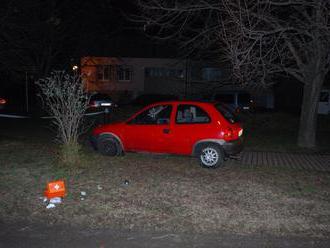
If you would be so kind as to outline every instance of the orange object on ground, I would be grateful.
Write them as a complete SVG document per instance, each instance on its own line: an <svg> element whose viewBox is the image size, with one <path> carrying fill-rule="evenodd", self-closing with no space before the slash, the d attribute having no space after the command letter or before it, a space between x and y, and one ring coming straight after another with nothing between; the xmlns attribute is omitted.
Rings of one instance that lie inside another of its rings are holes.
<svg viewBox="0 0 330 248"><path fill-rule="evenodd" d="M66 194L66 190L65 185L63 180L59 180L57 181L53 181L48 183L45 191L44 192L44 196L48 198L49 199L55 197L64 197Z"/></svg>

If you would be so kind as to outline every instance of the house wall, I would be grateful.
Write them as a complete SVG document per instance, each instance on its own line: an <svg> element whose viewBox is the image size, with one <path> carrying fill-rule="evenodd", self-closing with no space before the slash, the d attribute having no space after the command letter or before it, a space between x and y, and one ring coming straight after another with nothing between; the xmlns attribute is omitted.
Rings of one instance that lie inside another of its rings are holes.
<svg viewBox="0 0 330 248"><path fill-rule="evenodd" d="M175 59L151 58L125 58L103 57L85 57L81 59L81 71L87 91L91 92L94 91L105 93L112 95L125 92L128 93L133 97L143 93L150 94L183 94L184 86L184 78L158 77L145 77L145 68L169 68L185 70L185 63ZM105 80L101 81L97 79L97 66L101 65L121 65L130 66L132 70L131 73L131 81Z"/></svg>
<svg viewBox="0 0 330 248"><path fill-rule="evenodd" d="M128 63L132 61L126 61L120 58L106 57L83 57L81 60L81 73L84 80L85 86L87 91L91 92L95 92L106 93L111 95L117 92L131 92L131 93L139 91L143 85L143 80L141 83L140 77L140 73L136 70L136 66L133 66L132 77L130 81L119 81L115 78L108 80L98 80L97 75L97 67L104 65L110 65L114 66L119 65L132 65Z"/></svg>
<svg viewBox="0 0 330 248"><path fill-rule="evenodd" d="M226 90L242 90L241 85L233 85L230 79L230 69L225 65L221 65L199 61L158 58L128 58L106 57L85 57L81 59L81 71L87 91L105 93L111 95L115 101L125 102L141 94L158 94L175 95L181 98L189 98L199 100L203 100L211 99L214 94ZM117 68L116 66L126 66L131 68L131 79L128 81L118 81L115 76L110 80L98 80L97 75L97 67L103 65L111 65ZM273 89L259 91L246 89L252 95L258 105L268 108L274 108L274 102Z"/></svg>

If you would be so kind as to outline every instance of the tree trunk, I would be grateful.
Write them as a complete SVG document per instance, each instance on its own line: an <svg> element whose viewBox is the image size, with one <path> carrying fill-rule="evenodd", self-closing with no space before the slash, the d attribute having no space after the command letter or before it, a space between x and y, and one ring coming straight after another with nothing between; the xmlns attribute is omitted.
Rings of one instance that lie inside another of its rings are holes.
<svg viewBox="0 0 330 248"><path fill-rule="evenodd" d="M316 146L316 131L317 127L318 107L319 97L323 82L324 76L318 75L311 80L310 83L305 83L303 91L303 100L301 109L299 130L298 135L298 139L297 143L299 147L308 148L312 148Z"/></svg>

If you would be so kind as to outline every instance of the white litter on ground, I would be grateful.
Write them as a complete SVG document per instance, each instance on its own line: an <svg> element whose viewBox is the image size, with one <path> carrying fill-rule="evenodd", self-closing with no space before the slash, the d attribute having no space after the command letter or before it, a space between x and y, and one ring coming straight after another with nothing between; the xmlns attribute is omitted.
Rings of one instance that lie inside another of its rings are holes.
<svg viewBox="0 0 330 248"><path fill-rule="evenodd" d="M62 201L61 197L56 197L52 198L48 201L51 203L56 204L60 204Z"/></svg>
<svg viewBox="0 0 330 248"><path fill-rule="evenodd" d="M57 206L55 204L51 203L50 203L45 207L48 209L54 208Z"/></svg>

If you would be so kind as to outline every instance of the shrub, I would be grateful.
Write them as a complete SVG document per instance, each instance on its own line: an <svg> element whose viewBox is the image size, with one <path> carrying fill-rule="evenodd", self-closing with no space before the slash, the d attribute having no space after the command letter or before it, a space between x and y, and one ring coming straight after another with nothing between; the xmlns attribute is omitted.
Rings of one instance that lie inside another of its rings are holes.
<svg viewBox="0 0 330 248"><path fill-rule="evenodd" d="M63 71L53 71L50 76L35 82L40 87L41 91L40 97L41 97L45 110L52 116L52 123L55 127L57 131L57 141L61 144L60 155L60 161L66 165L73 165L79 163L79 153L80 149L78 139L83 130L83 120L84 114L88 106L89 98L84 90L84 86L80 76L77 73L69 74Z"/></svg>

